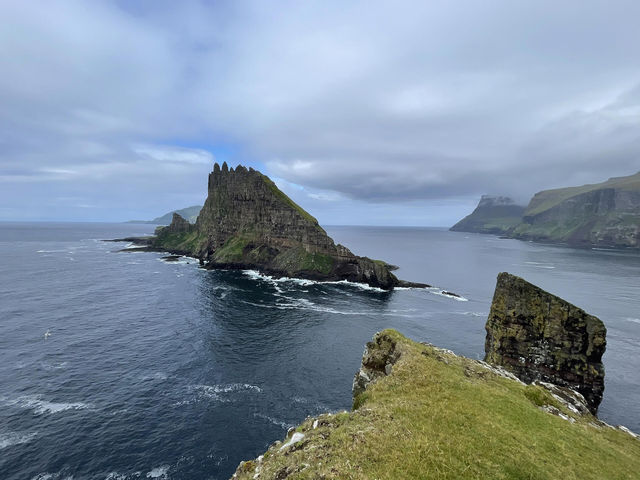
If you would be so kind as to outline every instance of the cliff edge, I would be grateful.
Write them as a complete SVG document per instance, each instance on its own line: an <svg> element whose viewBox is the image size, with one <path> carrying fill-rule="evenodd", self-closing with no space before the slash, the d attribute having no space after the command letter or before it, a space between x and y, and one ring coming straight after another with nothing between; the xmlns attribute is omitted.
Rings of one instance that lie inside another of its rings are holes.
<svg viewBox="0 0 640 480"><path fill-rule="evenodd" d="M640 442L636 435L623 428L614 428L600 421L589 412L582 396L569 389L543 383L526 385L510 373L486 363L455 355L450 351L410 340L393 330L379 332L367 345L361 367L354 380L354 411L326 414L308 419L256 459L241 463L233 476L235 480L254 479L393 479L428 478L453 480L487 478L503 479L530 478L554 480L559 478L602 479L633 479L640 470Z"/></svg>

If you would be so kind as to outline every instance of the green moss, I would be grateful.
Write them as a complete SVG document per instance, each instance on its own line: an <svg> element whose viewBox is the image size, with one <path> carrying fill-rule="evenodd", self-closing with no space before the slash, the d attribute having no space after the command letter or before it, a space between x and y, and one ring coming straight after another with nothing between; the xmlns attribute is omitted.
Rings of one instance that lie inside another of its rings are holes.
<svg viewBox="0 0 640 480"><path fill-rule="evenodd" d="M227 240L224 245L215 251L213 259L218 262L223 263L232 263L236 262L239 263L244 261L244 252L248 245L250 245L253 239L250 237L241 235L239 236L233 237Z"/></svg>
<svg viewBox="0 0 640 480"><path fill-rule="evenodd" d="M299 272L318 272L324 274L328 274L332 271L335 261L334 257L320 253L312 253L308 252L302 247L288 249L280 253L274 260L273 267L293 274Z"/></svg>
<svg viewBox="0 0 640 480"><path fill-rule="evenodd" d="M171 251L180 251L190 254L197 255L202 248L206 245L207 240L205 236L200 234L196 229L188 232L167 232L165 228L156 230L157 236L153 246L157 248L164 248Z"/></svg>
<svg viewBox="0 0 640 480"><path fill-rule="evenodd" d="M304 218L313 224L317 225L320 229L317 219L316 219L297 204L278 188L273 181L266 176L261 174L263 179L265 183L273 193L276 197L286 204L294 209Z"/></svg>
<svg viewBox="0 0 640 480"><path fill-rule="evenodd" d="M391 329L381 332L395 342L401 358L394 365L392 374L379 380L356 399L357 411L337 415L325 415L305 421L300 428L306 436L297 449L285 452L273 447L261 465L260 478L278 478L278 472L288 472L287 480L321 478L370 479L428 478L457 480L490 478L495 479L632 479L640 469L640 441L619 430L595 426L593 416L579 417L572 423L543 411L537 406L551 404L555 400L538 387L529 387L494 374L477 363L407 339ZM240 473L238 479L250 479L253 475Z"/></svg>

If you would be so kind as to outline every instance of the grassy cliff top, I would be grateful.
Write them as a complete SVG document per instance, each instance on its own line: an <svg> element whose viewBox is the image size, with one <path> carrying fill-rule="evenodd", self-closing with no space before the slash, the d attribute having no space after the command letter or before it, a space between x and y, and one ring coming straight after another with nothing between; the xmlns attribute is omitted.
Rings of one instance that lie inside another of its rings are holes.
<svg viewBox="0 0 640 480"><path fill-rule="evenodd" d="M542 387L524 384L497 374L479 362L455 355L449 351L414 342L391 330L386 330L377 335L384 335L387 343L392 342L400 356L389 375L370 385L356 400L357 410L309 418L290 435L289 445L276 442L261 458L240 464L234 478L243 479L490 479L635 479L640 469L640 441L629 434L601 423L589 414L582 416L569 410ZM546 405L557 408L566 419L541 410Z"/></svg>
<svg viewBox="0 0 640 480"><path fill-rule="evenodd" d="M615 177L601 183L595 184L589 184L581 186L546 190L537 193L532 199L524 214L526 216L531 216L536 215L557 205L565 200L578 195L605 188L613 188L623 190L640 190L640 171L636 174L624 177Z"/></svg>

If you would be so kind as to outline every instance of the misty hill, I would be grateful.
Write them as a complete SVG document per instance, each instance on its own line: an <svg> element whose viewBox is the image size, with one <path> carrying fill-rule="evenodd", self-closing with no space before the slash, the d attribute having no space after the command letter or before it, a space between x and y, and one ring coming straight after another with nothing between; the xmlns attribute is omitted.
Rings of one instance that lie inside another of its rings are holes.
<svg viewBox="0 0 640 480"><path fill-rule="evenodd" d="M216 163L208 179L208 196L194 226L190 224L178 214L174 214L170 226L156 229L156 237L149 247L197 257L206 268L223 268L256 269L272 275L335 281L344 280L364 283L385 289L408 284L397 279L391 272L394 268L382 261L357 256L344 246L335 244L314 218L286 195L267 177L254 169L241 166L229 169L225 162L221 167Z"/></svg>
<svg viewBox="0 0 640 480"><path fill-rule="evenodd" d="M640 172L630 176L613 178L601 183L542 191L533 197L523 215L522 222L508 234L519 239L568 243L574 245L619 246L640 248Z"/></svg>
<svg viewBox="0 0 640 480"><path fill-rule="evenodd" d="M167 213L161 216L155 218L151 220L131 220L126 223L141 223L145 224L168 225L171 223L174 212L191 223L195 223L198 215L203 206L195 205L193 206L187 207L179 210L175 210Z"/></svg>
<svg viewBox="0 0 640 480"><path fill-rule="evenodd" d="M497 234L503 234L518 225L522 220L522 216L525 210L524 206L516 205L514 201L509 197L499 196L483 195L476 209L469 215L450 228L451 231Z"/></svg>

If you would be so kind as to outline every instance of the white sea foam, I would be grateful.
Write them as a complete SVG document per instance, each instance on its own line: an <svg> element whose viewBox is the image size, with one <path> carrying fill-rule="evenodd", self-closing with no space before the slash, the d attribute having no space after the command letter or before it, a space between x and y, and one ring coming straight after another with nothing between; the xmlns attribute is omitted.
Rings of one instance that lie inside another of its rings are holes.
<svg viewBox="0 0 640 480"><path fill-rule="evenodd" d="M254 417L263 419L286 430L294 426L294 425L277 419L273 417L260 413L254 413Z"/></svg>
<svg viewBox="0 0 640 480"><path fill-rule="evenodd" d="M161 465L163 466L156 467L149 471L146 475L147 478L160 479L166 479L168 474L169 469L169 465Z"/></svg>
<svg viewBox="0 0 640 480"><path fill-rule="evenodd" d="M628 317L624 319L630 322L640 324L640 318L636 318Z"/></svg>
<svg viewBox="0 0 640 480"><path fill-rule="evenodd" d="M191 394L191 398L174 403L174 406L180 406L194 403L205 400L206 401L215 401L224 403L232 401L227 394L238 392L254 392L261 393L262 389L259 387L254 385L237 383L231 384L207 385L189 385L187 388L187 392Z"/></svg>
<svg viewBox="0 0 640 480"><path fill-rule="evenodd" d="M154 372L156 373L148 374L140 376L140 380L145 381L163 381L167 380L168 377L166 373L162 372Z"/></svg>
<svg viewBox="0 0 640 480"><path fill-rule="evenodd" d="M487 314L483 312L472 312L466 311L468 312L454 312L454 313L467 316L480 317L487 317Z"/></svg>
<svg viewBox="0 0 640 480"><path fill-rule="evenodd" d="M32 409L34 413L39 415L44 414L53 414L68 410L79 410L91 408L91 405L80 402L71 403L53 402L42 400L42 395L29 395L25 396L22 396L15 399L3 399L3 403L8 406L17 406L21 408Z"/></svg>
<svg viewBox="0 0 640 480"><path fill-rule="evenodd" d="M27 443L37 436L38 432L25 433L15 432L7 432L5 433L0 433L0 450L6 448L10 446L23 444Z"/></svg>
<svg viewBox="0 0 640 480"><path fill-rule="evenodd" d="M555 269L554 265L549 263L545 263L530 261L526 261L525 263L524 261L524 266L527 266L536 268L551 269Z"/></svg>
<svg viewBox="0 0 640 480"><path fill-rule="evenodd" d="M468 301L468 299L464 297L449 294L445 291L439 288L433 287L427 289L430 293L441 296L454 299L455 300L464 302Z"/></svg>
<svg viewBox="0 0 640 480"><path fill-rule="evenodd" d="M362 283L352 282L346 280L334 281L319 281L306 279L286 277L276 278L259 272L254 270L243 270L243 273L250 278L256 280L260 280L271 283L275 285L282 283L289 283L301 286L320 285L343 285L369 291L386 292L386 290L377 287L373 287Z"/></svg>
<svg viewBox="0 0 640 480"><path fill-rule="evenodd" d="M42 362L41 363L42 368L48 371L59 370L67 369L66 368L68 365L68 361L58 363Z"/></svg>

